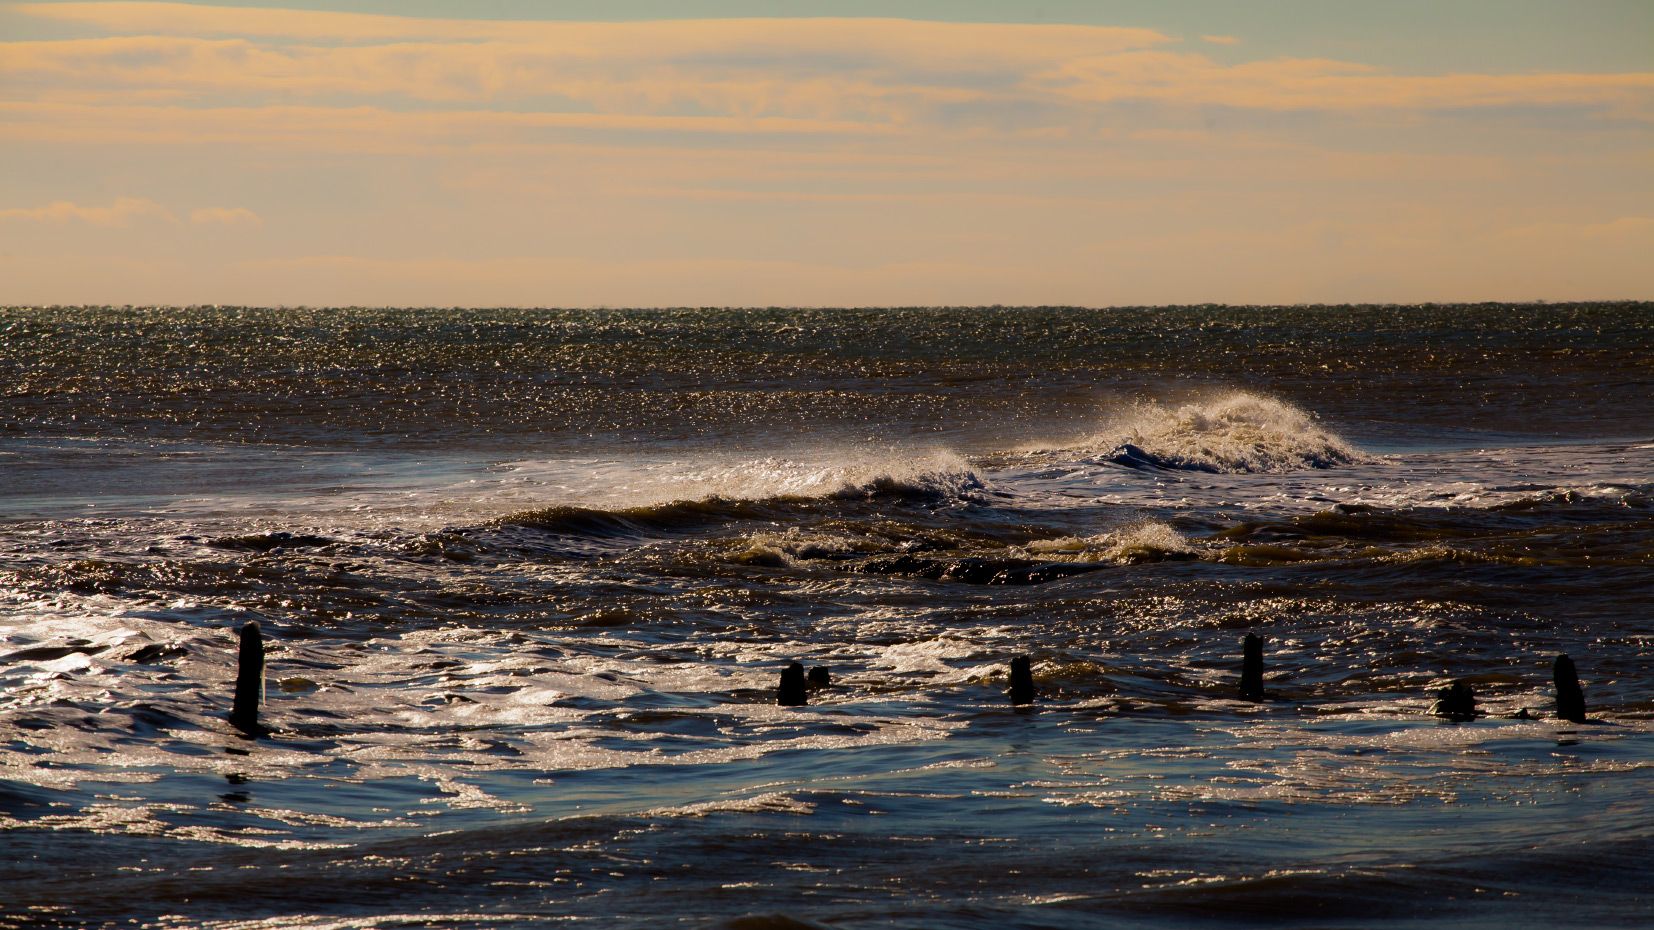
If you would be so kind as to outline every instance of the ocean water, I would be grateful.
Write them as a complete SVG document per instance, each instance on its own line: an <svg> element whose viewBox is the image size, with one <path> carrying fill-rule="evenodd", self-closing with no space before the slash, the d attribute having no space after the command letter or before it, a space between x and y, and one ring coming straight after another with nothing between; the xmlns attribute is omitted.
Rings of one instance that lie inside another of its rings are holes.
<svg viewBox="0 0 1654 930"><path fill-rule="evenodd" d="M188 308L4 308L0 320L0 926L294 927L1173 928L1193 926L1648 927L1654 913L1654 304L1446 306L569 311ZM247 738L228 724L237 629L252 619L267 637L266 737ZM1556 720L1550 666L1563 653L1580 667L1590 722ZM794 660L832 674L804 708L776 705L777 675ZM1241 639L1265 637L1267 701L1238 700ZM1429 714L1435 690L1457 679L1474 687L1484 716L1455 723ZM1005 663L1030 655L1040 699L1011 707Z"/></svg>

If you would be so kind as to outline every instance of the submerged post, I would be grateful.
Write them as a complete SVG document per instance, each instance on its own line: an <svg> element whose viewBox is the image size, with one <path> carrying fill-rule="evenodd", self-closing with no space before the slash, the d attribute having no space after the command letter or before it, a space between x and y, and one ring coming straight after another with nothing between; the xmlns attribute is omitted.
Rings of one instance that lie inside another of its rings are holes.
<svg viewBox="0 0 1654 930"><path fill-rule="evenodd" d="M229 718L231 723L246 734L257 735L262 732L258 720L259 707L264 698L265 651L259 623L255 620L247 622L241 629L239 635L238 669L235 685L233 705Z"/></svg>
<svg viewBox="0 0 1654 930"><path fill-rule="evenodd" d="M1025 705L1033 703L1035 699L1035 689L1031 671L1031 659L1024 654L1011 658L1009 667L1010 675L1009 697L1012 705Z"/></svg>
<svg viewBox="0 0 1654 930"><path fill-rule="evenodd" d="M1243 662L1240 687L1240 695L1243 700L1254 701L1261 701L1265 699L1263 684L1263 638L1248 632L1243 642Z"/></svg>
<svg viewBox="0 0 1654 930"><path fill-rule="evenodd" d="M1569 656L1563 654L1556 657L1553 673L1556 696L1557 716L1561 719L1575 723L1586 723L1585 704L1575 665Z"/></svg>
<svg viewBox="0 0 1654 930"><path fill-rule="evenodd" d="M814 666L808 669L807 678L807 684L808 690L817 690L827 688L830 684L830 671L824 666Z"/></svg>
<svg viewBox="0 0 1654 930"><path fill-rule="evenodd" d="M807 704L805 673L802 664L794 661L781 672L779 685L777 703L782 706L803 706Z"/></svg>

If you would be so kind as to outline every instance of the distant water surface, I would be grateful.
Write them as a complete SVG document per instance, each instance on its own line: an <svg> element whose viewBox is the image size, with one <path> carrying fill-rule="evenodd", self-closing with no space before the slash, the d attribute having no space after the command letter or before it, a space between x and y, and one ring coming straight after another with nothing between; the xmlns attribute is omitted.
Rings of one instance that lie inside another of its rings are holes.
<svg viewBox="0 0 1654 930"><path fill-rule="evenodd" d="M735 926L1176 928L1197 925L1642 927L1654 920L1654 413L1654 304L1369 307L985 308L652 311L70 308L0 310L0 926L313 927ZM236 629L256 618L270 641L266 739L243 739L227 723ZM1577 726L1553 718L1550 661L1562 652L1578 662L1593 721ZM834 682L802 709L775 706L776 675L793 660L830 668ZM1266 636L1270 701L1236 700L1241 636ZM1455 724L1428 715L1434 691L1455 678L1472 684L1487 716ZM1029 653L1042 699L1030 710L1008 706L1005 661Z"/></svg>

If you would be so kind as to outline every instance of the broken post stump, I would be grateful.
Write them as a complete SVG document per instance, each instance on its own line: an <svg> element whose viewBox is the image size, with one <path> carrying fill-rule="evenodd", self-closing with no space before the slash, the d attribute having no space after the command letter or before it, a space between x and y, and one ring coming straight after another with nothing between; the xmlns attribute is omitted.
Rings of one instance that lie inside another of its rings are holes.
<svg viewBox="0 0 1654 930"><path fill-rule="evenodd" d="M1035 699L1035 689L1031 671L1031 659L1024 654L1012 658L1009 666L1010 676L1009 697L1012 705L1023 705L1032 704Z"/></svg>
<svg viewBox="0 0 1654 930"><path fill-rule="evenodd" d="M1258 702L1265 699L1263 684L1263 638L1248 632L1243 642L1243 661L1240 688L1240 695L1243 700Z"/></svg>
<svg viewBox="0 0 1654 930"><path fill-rule="evenodd" d="M256 736L263 732L258 721L259 708L264 699L265 650L259 623L255 620L244 624L239 633L238 666L232 709L229 718L231 724L245 733Z"/></svg>
<svg viewBox="0 0 1654 930"><path fill-rule="evenodd" d="M807 704L806 682L804 669L801 663L793 662L781 672L779 685L777 703L782 706L803 706Z"/></svg>
<svg viewBox="0 0 1654 930"><path fill-rule="evenodd" d="M1436 692L1436 699L1430 709L1430 713L1457 722L1473 721L1478 714L1474 692L1470 685L1462 681L1455 680L1447 687L1440 689Z"/></svg>
<svg viewBox="0 0 1654 930"><path fill-rule="evenodd" d="M808 690L818 690L826 688L830 685L830 672L825 666L815 666L808 669L806 678Z"/></svg>
<svg viewBox="0 0 1654 930"><path fill-rule="evenodd" d="M1569 656L1562 654L1556 658L1553 671L1553 677L1556 694L1557 716L1561 719L1575 723L1586 723L1585 704L1575 665Z"/></svg>

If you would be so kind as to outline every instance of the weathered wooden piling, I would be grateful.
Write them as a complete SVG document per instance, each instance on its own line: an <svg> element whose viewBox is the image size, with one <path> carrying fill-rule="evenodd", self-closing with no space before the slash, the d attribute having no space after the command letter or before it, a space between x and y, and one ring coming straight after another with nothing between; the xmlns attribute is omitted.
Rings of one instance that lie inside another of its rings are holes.
<svg viewBox="0 0 1654 930"><path fill-rule="evenodd" d="M1557 716L1561 719L1575 723L1586 723L1585 704L1575 665L1569 656L1562 654L1556 658L1553 671L1553 677L1556 695Z"/></svg>
<svg viewBox="0 0 1654 930"><path fill-rule="evenodd" d="M259 624L256 620L247 622L241 629L239 635L238 667L232 709L229 717L230 723L248 735L258 735L264 732L258 721L259 708L264 699L265 648Z"/></svg>
<svg viewBox="0 0 1654 930"><path fill-rule="evenodd" d="M1008 693L1012 705L1031 705L1035 699L1035 688L1032 675L1030 658L1024 654L1011 658L1009 666L1010 682Z"/></svg>
<svg viewBox="0 0 1654 930"><path fill-rule="evenodd" d="M1434 715L1458 722L1467 722L1475 719L1478 714L1475 695L1470 685L1462 681L1455 680L1447 687L1438 690L1430 711Z"/></svg>
<svg viewBox="0 0 1654 930"><path fill-rule="evenodd" d="M1265 696L1263 684L1263 638L1248 632L1243 642L1243 661L1241 674L1240 695L1243 700L1254 701L1263 701Z"/></svg>
<svg viewBox="0 0 1654 930"><path fill-rule="evenodd" d="M782 671L780 677L777 702L783 706L803 706L808 704L805 672L801 663L793 662Z"/></svg>
<svg viewBox="0 0 1654 930"><path fill-rule="evenodd" d="M830 672L825 666L814 666L809 668L806 677L808 690L818 690L826 688L830 685Z"/></svg>

